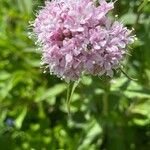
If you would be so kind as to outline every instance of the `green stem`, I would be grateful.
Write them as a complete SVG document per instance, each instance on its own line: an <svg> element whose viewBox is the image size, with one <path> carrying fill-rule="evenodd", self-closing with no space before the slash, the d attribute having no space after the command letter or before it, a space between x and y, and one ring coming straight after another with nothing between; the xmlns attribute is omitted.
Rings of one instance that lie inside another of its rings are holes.
<svg viewBox="0 0 150 150"><path fill-rule="evenodd" d="M105 91L103 95L103 99L102 97L103 103L103 112L104 116L107 116L108 114L108 93Z"/></svg>
<svg viewBox="0 0 150 150"><path fill-rule="evenodd" d="M70 97L69 99L70 95L70 84L68 84L67 87L67 104L68 116L70 113Z"/></svg>
<svg viewBox="0 0 150 150"><path fill-rule="evenodd" d="M108 116L109 110L109 99L108 98L110 97L108 97L110 89L110 80L111 79L107 78L105 80L104 78L104 83L105 87L104 88L104 92L102 97L103 109L103 114L104 116Z"/></svg>
<svg viewBox="0 0 150 150"><path fill-rule="evenodd" d="M131 77L120 67L121 68L119 68L122 73L129 79L133 81L138 81L138 80Z"/></svg>
<svg viewBox="0 0 150 150"><path fill-rule="evenodd" d="M76 81L73 83L68 84L67 91L67 104L68 114L70 117L70 105L74 92L76 88L79 83L79 79L78 81Z"/></svg>

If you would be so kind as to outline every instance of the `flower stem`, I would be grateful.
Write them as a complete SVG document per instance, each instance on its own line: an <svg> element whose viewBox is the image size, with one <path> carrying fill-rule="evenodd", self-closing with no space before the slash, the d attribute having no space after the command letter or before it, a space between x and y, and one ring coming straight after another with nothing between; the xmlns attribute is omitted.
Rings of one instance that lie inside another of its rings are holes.
<svg viewBox="0 0 150 150"><path fill-rule="evenodd" d="M108 97L110 89L110 79L105 79L104 82L105 87L104 88L104 92L102 97L103 109L103 114L104 116L108 116L109 110L109 104Z"/></svg>
<svg viewBox="0 0 150 150"><path fill-rule="evenodd" d="M103 114L104 116L108 116L108 93L105 91L103 95L103 99L102 97L103 103Z"/></svg>
<svg viewBox="0 0 150 150"><path fill-rule="evenodd" d="M67 104L68 114L69 118L71 116L70 109L70 105L74 92L80 81L79 79L78 81L76 81L73 83L69 83L67 89Z"/></svg>

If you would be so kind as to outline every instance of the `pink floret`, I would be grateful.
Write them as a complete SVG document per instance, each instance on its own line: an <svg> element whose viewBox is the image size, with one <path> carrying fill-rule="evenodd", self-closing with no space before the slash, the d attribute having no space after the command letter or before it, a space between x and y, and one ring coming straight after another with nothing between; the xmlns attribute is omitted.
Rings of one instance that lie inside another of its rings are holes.
<svg viewBox="0 0 150 150"><path fill-rule="evenodd" d="M68 82L77 80L84 74L96 75L100 76L104 74L113 77L113 70L118 68L120 62L124 58L126 51L126 46L134 42L134 36L130 36L131 30L129 30L117 21L114 22L110 20L108 16L107 17L108 12L114 8L114 3L112 2L107 3L105 0L99 0L100 5L96 7L92 0L53 0L51 1L46 1L45 5L39 12L35 21L33 25L33 30L37 38L37 42L41 44L42 50L42 63L48 66L51 73L59 77L64 79Z"/></svg>

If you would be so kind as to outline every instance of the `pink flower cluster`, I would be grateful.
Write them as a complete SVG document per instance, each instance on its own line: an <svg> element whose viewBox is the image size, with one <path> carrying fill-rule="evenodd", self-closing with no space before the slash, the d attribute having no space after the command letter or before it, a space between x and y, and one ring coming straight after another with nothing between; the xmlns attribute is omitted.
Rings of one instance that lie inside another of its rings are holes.
<svg viewBox="0 0 150 150"><path fill-rule="evenodd" d="M39 12L35 21L33 25L33 30L37 38L37 42L41 44L42 50L42 63L49 67L51 73L56 75L61 78L65 79L67 81L74 81L81 77L83 74L87 74L96 75L100 76L104 74L109 76L113 76L113 69L117 69L119 66L119 62L123 59L126 52L126 45L134 42L134 36L131 36L131 30L129 30L120 23L116 21L112 21L107 17L108 12L114 8L114 3L112 2L107 3L105 0L99 0L99 6L95 6L94 2L91 0L53 0L51 2L46 0L45 6Z"/></svg>

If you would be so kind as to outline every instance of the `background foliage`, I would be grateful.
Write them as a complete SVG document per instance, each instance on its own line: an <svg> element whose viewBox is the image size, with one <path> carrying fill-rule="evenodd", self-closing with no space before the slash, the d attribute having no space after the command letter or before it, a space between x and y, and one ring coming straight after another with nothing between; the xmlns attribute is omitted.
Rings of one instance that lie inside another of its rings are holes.
<svg viewBox="0 0 150 150"><path fill-rule="evenodd" d="M129 28L134 27L138 39L130 51L131 56L124 62L126 72L131 76L138 79L138 82L131 81L118 71L113 80L105 79L101 79L97 77L92 78L88 76L84 77L78 86L74 94L71 104L71 118L68 117L66 103L66 91L67 87L66 83L53 76L48 74L43 74L43 70L40 66L40 52L35 50L34 41L28 38L29 25L29 21L34 19L36 11L45 2L41 0L0 0L0 150L56 150L60 149L69 150L149 150L150 146L150 57L150 5L148 0L117 0L113 15L118 14L118 18L126 24Z"/></svg>

